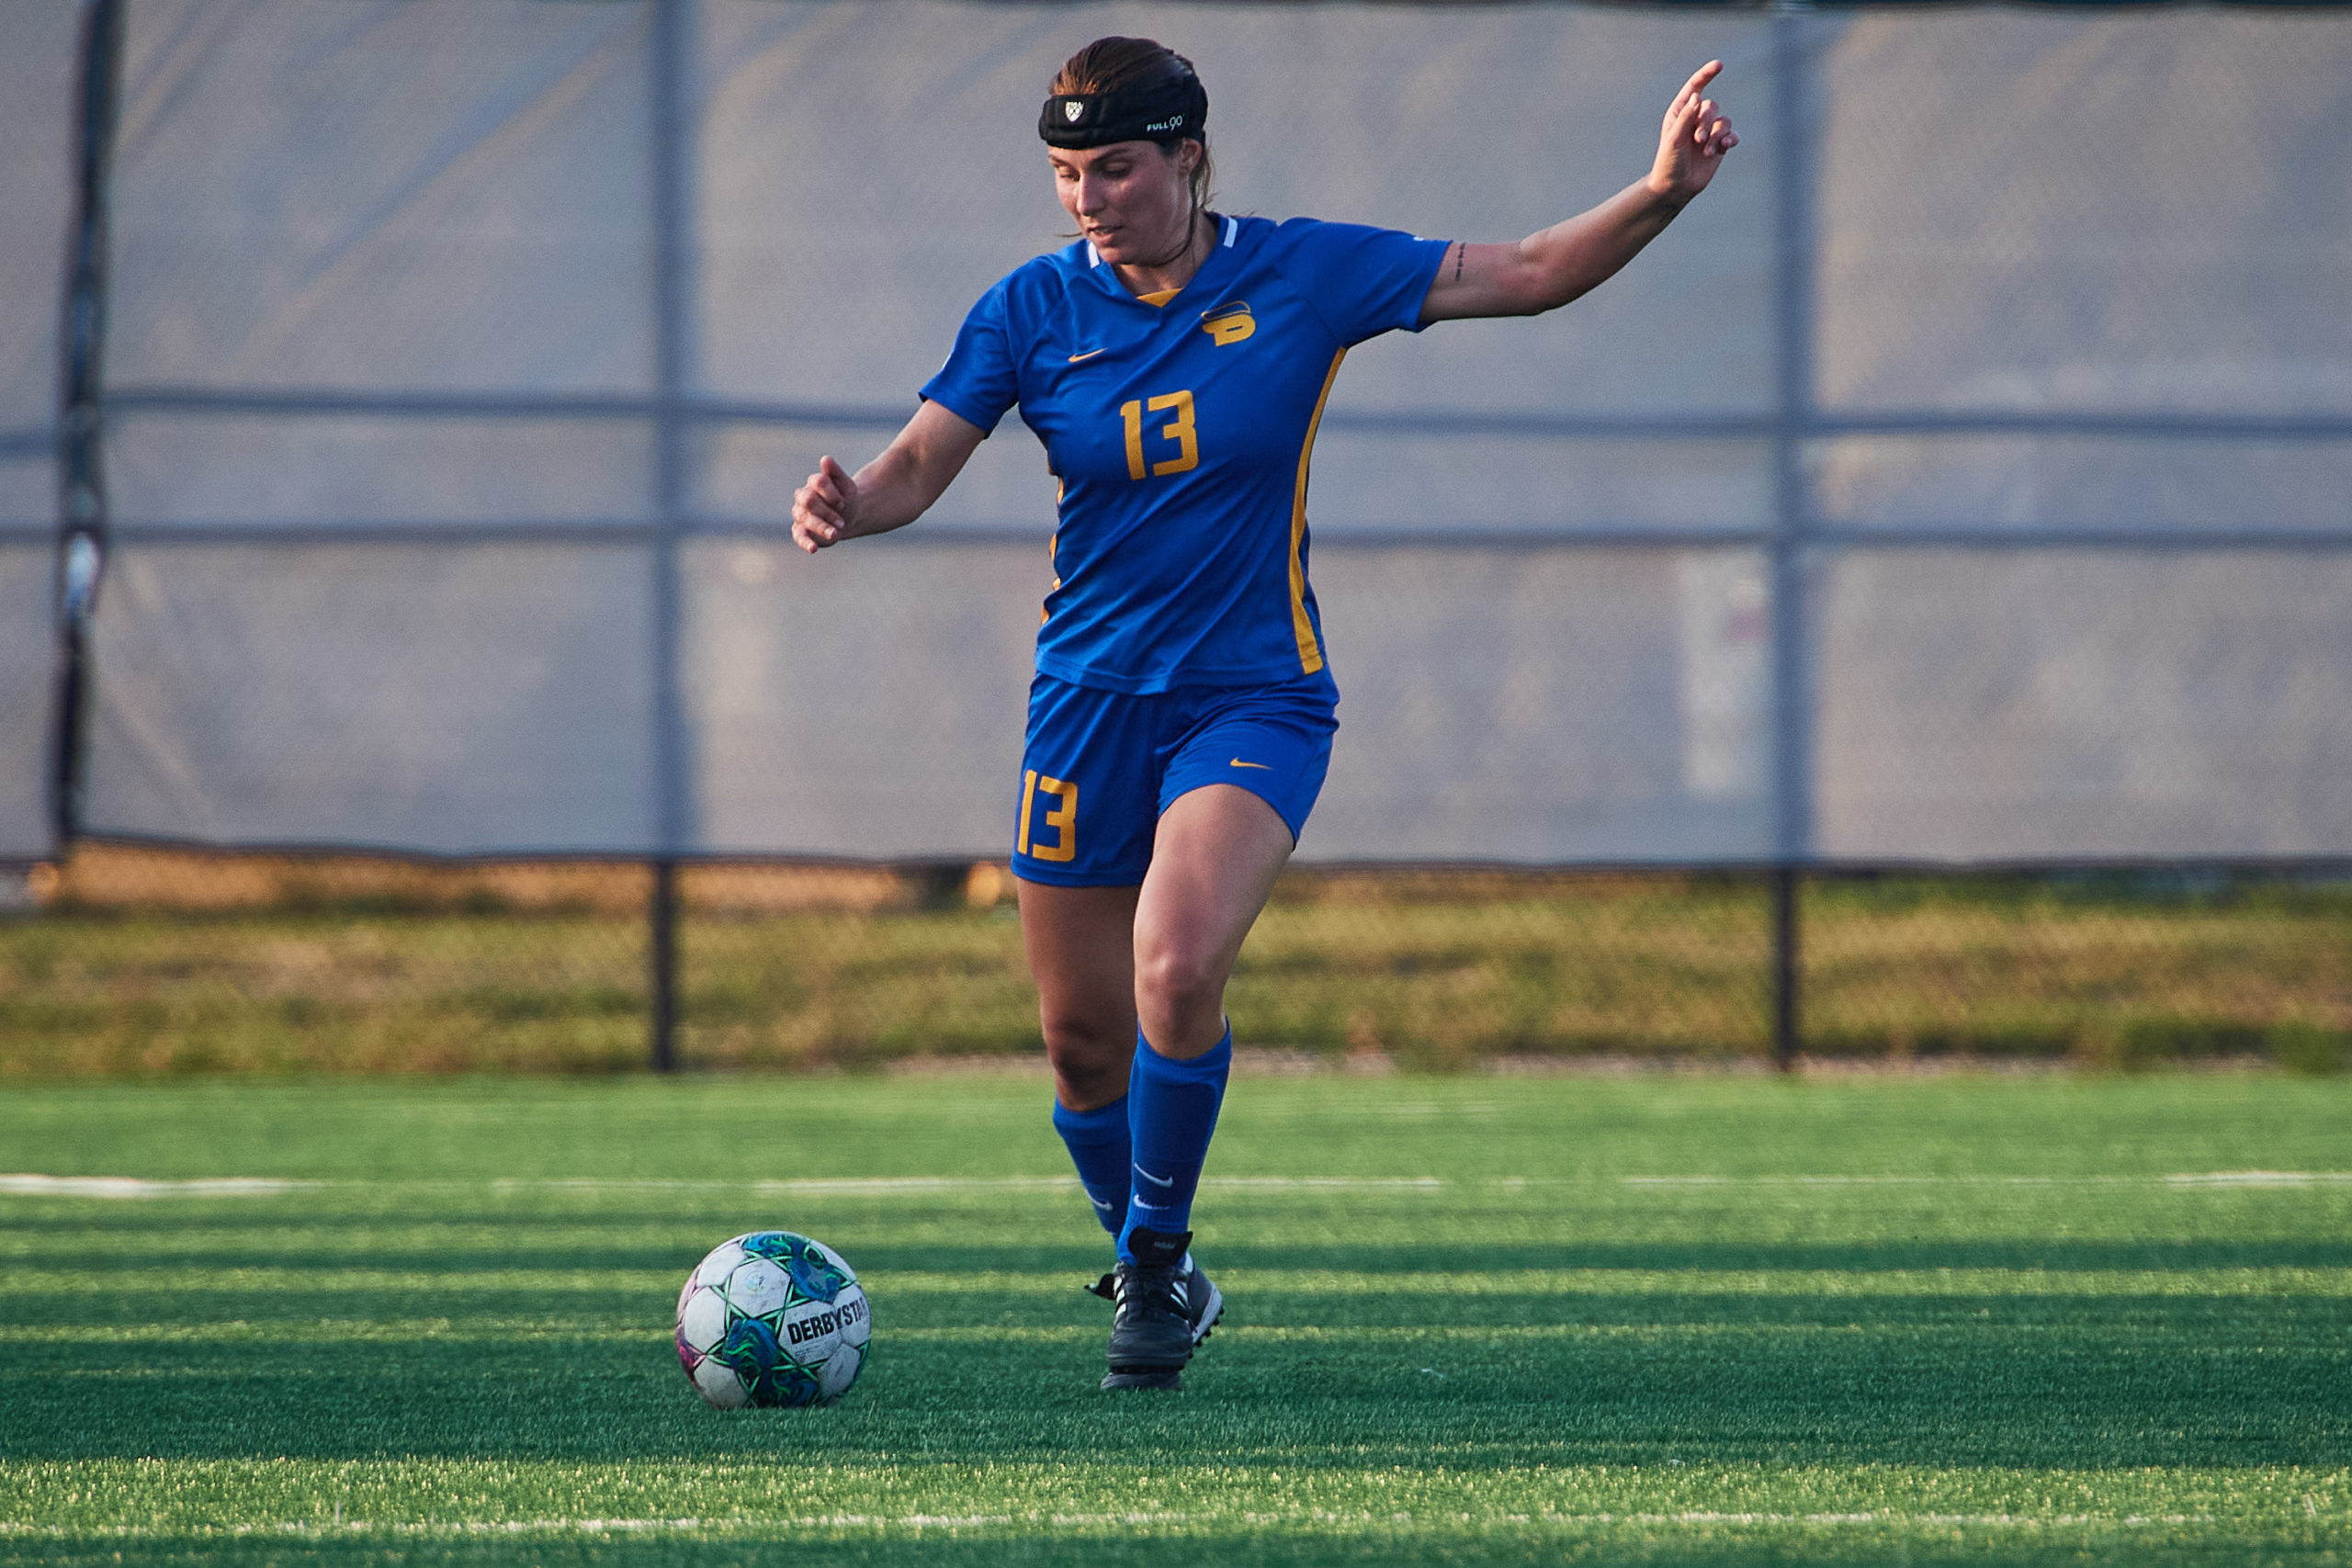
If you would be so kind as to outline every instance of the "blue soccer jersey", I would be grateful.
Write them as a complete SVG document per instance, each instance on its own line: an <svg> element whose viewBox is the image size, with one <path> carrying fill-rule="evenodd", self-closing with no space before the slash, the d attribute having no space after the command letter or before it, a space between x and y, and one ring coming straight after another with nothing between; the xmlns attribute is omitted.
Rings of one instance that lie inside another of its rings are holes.
<svg viewBox="0 0 2352 1568"><path fill-rule="evenodd" d="M1392 329L1418 330L1419 311L1448 243L1349 224L1224 218L1216 247L1185 288L1155 302L1133 296L1085 242L1023 265L994 287L967 315L947 363L921 393L987 432L1013 406L1044 442L1061 500L1035 668L1070 683L1132 694L1276 682L1322 671L1325 661L1317 606L1307 579L1306 498L1310 453L1325 401L1348 347Z"/></svg>

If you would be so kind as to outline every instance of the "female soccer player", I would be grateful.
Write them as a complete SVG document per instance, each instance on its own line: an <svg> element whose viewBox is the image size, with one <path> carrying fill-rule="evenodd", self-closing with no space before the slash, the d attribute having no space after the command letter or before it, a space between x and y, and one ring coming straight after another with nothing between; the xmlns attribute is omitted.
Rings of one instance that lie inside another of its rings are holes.
<svg viewBox="0 0 2352 1568"><path fill-rule="evenodd" d="M903 526L924 513L1012 407L1045 444L1060 505L1015 811L1012 867L1057 1100L1053 1117L1116 1252L1106 1388L1170 1387L1222 1312L1222 1297L1189 1256L1191 1204L1224 1092L1232 1050L1222 995L1238 953L1324 782L1337 700L1307 571L1307 469L1318 418L1347 349L1381 333L1451 319L1536 314L1566 304L1617 272L1705 187L1737 136L1704 91L1722 68L1710 62L1673 98L1648 175L1593 209L1513 243L1476 244L1308 220L1236 220L1207 209L1206 94L1189 62L1151 40L1106 37L1078 51L1052 82L1038 127L1077 243L1019 266L978 302L909 425L854 477L828 455L794 497L793 537L807 552Z"/></svg>

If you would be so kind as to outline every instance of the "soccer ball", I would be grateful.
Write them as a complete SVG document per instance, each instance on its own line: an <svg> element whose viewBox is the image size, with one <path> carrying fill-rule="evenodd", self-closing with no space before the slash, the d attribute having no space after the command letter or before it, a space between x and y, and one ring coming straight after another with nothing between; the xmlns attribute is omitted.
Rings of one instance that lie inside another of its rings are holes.
<svg viewBox="0 0 2352 1568"><path fill-rule="evenodd" d="M763 1231L738 1235L712 1250L688 1276L677 1303L676 1346L686 1377L714 1408L803 1405L837 1399L855 1381L866 1358L871 1326L867 1299L847 1262L821 1243L789 1231Z"/></svg>

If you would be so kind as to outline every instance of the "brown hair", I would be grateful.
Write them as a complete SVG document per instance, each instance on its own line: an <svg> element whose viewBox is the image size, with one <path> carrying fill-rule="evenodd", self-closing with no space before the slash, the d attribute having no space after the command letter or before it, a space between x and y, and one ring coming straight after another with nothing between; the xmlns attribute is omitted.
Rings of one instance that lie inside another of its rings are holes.
<svg viewBox="0 0 2352 1568"><path fill-rule="evenodd" d="M1197 74L1190 61L1154 40L1114 36L1098 39L1069 57L1048 86L1048 96L1086 95L1166 85ZM1204 130L1193 138L1201 147L1201 156L1191 175L1193 208L1196 214L1206 207L1212 196L1213 169ZM1157 142L1172 158L1184 137Z"/></svg>

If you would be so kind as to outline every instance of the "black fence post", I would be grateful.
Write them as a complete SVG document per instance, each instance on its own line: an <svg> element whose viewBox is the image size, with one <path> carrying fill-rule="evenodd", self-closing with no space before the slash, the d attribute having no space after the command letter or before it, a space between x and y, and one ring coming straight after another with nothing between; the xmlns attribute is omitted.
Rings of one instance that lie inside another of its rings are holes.
<svg viewBox="0 0 2352 1568"><path fill-rule="evenodd" d="M1804 447L1813 424L1814 241L1806 7L1793 0L1776 0L1770 10L1773 67L1767 139L1774 145L1776 337L1775 513L1770 548L1776 867L1773 873L1773 1061L1781 1072L1792 1071L1801 1048L1799 919L1800 869L1814 858L1812 741L1814 702L1807 580L1811 504Z"/></svg>
<svg viewBox="0 0 2352 1568"><path fill-rule="evenodd" d="M123 19L121 0L93 0L85 12L79 51L78 111L73 181L74 198L60 327L60 389L57 438L60 525L56 590L59 644L49 777L51 830L62 856L79 834L86 712L90 701L89 626L105 563L109 520L103 462L104 350L107 310L111 172L118 109Z"/></svg>
<svg viewBox="0 0 2352 1568"><path fill-rule="evenodd" d="M674 1033L676 1016L676 861L663 857L652 863L653 874L649 909L650 974L650 1056L651 1068L659 1074L675 1071Z"/></svg>
<svg viewBox="0 0 2352 1568"><path fill-rule="evenodd" d="M651 558L652 741L656 820L650 909L650 1059L655 1073L676 1069L678 858L693 842L692 747L687 732L686 700L680 665L684 621L681 552L690 510L684 402L688 381L691 125L686 92L689 18L683 0L653 0L648 45L652 261L650 276L657 389L653 475L657 530Z"/></svg>
<svg viewBox="0 0 2352 1568"><path fill-rule="evenodd" d="M1800 1019L1799 873L1793 866L1783 865L1774 870L1772 886L1773 949L1774 977L1772 1052L1776 1068L1784 1073L1792 1071L1802 1044Z"/></svg>

